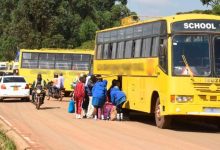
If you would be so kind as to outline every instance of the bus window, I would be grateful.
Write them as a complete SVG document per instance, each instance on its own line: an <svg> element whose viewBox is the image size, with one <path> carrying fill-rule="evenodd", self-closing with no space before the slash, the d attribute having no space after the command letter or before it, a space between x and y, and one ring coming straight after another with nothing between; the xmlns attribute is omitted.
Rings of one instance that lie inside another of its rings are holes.
<svg viewBox="0 0 220 150"><path fill-rule="evenodd" d="M72 55L66 54L56 54L56 60L62 61L67 60L72 60Z"/></svg>
<svg viewBox="0 0 220 150"><path fill-rule="evenodd" d="M96 57L98 59L102 59L102 57L103 45L99 44L101 45L98 45Z"/></svg>
<svg viewBox="0 0 220 150"><path fill-rule="evenodd" d="M143 39L142 50L142 57L150 57L151 48L151 44L152 38L145 38L147 39Z"/></svg>
<svg viewBox="0 0 220 150"><path fill-rule="evenodd" d="M36 53L23 53L22 56L22 60L21 64L22 68L29 68L33 69L38 68L38 54Z"/></svg>
<svg viewBox="0 0 220 150"><path fill-rule="evenodd" d="M132 54L133 46L133 40L129 41L127 41L125 45L125 58L131 58Z"/></svg>
<svg viewBox="0 0 220 150"><path fill-rule="evenodd" d="M109 44L105 44L104 47L103 55L103 59L108 59L109 54L110 50L110 45Z"/></svg>
<svg viewBox="0 0 220 150"><path fill-rule="evenodd" d="M138 58L136 57L140 57L141 53L141 49L142 39L139 39L135 41L135 44L134 57Z"/></svg>
<svg viewBox="0 0 220 150"><path fill-rule="evenodd" d="M71 68L71 62L72 58L71 55L65 54L56 54L55 69L57 69L70 70Z"/></svg>
<svg viewBox="0 0 220 150"><path fill-rule="evenodd" d="M130 28L126 28L125 33L126 33L125 38L128 39L134 38L133 37L133 27L128 27Z"/></svg>
<svg viewBox="0 0 220 150"><path fill-rule="evenodd" d="M54 69L55 63L54 59L55 61L55 54L47 54L43 53L39 55L39 68L42 69Z"/></svg>
<svg viewBox="0 0 220 150"><path fill-rule="evenodd" d="M116 58L117 48L117 43L113 43L112 48L111 58L114 59Z"/></svg>
<svg viewBox="0 0 220 150"><path fill-rule="evenodd" d="M134 38L142 37L143 33L143 25L138 25L140 26L135 26L134 29Z"/></svg>
<svg viewBox="0 0 220 150"><path fill-rule="evenodd" d="M160 65L167 74L168 65L167 50L167 39L160 39L159 55L159 63Z"/></svg>
<svg viewBox="0 0 220 150"><path fill-rule="evenodd" d="M124 54L124 42L120 42L118 43L117 52L117 58L123 58Z"/></svg>
<svg viewBox="0 0 220 150"><path fill-rule="evenodd" d="M152 49L151 56L154 57L158 56L159 40L159 37L154 37L152 43Z"/></svg>

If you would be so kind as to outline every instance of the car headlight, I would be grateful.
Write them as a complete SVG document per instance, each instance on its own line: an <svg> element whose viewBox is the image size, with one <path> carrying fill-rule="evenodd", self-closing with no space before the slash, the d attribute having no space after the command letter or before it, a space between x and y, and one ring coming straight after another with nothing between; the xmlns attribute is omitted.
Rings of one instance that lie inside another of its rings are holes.
<svg viewBox="0 0 220 150"><path fill-rule="evenodd" d="M189 102L193 100L193 96L176 96L176 101L180 103Z"/></svg>
<svg viewBox="0 0 220 150"><path fill-rule="evenodd" d="M36 94L38 94L42 93L41 92L40 88L39 90L38 88L36 92L38 93Z"/></svg>

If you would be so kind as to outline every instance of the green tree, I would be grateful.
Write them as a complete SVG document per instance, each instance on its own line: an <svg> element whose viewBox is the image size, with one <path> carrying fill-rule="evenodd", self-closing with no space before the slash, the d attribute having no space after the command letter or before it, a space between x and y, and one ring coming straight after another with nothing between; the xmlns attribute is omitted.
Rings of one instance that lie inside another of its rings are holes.
<svg viewBox="0 0 220 150"><path fill-rule="evenodd" d="M120 25L120 19L133 14L126 6L128 0L0 0L0 53L0 59L12 59L18 48L38 49L39 48L64 48L87 47L94 48L95 31Z"/></svg>
<svg viewBox="0 0 220 150"><path fill-rule="evenodd" d="M212 7L220 4L220 0L200 0L203 4L204 5L208 5L212 6Z"/></svg>

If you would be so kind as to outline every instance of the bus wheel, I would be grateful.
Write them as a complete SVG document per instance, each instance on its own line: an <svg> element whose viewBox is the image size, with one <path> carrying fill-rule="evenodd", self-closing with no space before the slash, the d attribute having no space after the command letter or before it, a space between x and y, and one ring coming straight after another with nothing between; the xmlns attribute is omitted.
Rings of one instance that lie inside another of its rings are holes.
<svg viewBox="0 0 220 150"><path fill-rule="evenodd" d="M166 129L164 128L169 128L171 123L171 117L169 116L162 116L161 113L160 98L158 97L156 102L155 109L155 118L156 126L159 128Z"/></svg>

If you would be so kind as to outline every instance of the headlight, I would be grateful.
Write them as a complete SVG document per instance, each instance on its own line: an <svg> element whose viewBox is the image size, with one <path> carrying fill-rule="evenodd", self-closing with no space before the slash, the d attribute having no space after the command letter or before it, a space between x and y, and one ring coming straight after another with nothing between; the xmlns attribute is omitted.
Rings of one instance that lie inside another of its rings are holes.
<svg viewBox="0 0 220 150"><path fill-rule="evenodd" d="M36 94L38 94L42 93L41 92L40 88L39 90L38 88L36 92L38 93Z"/></svg>
<svg viewBox="0 0 220 150"><path fill-rule="evenodd" d="M193 96L176 96L176 101L180 103L189 102L193 100Z"/></svg>

